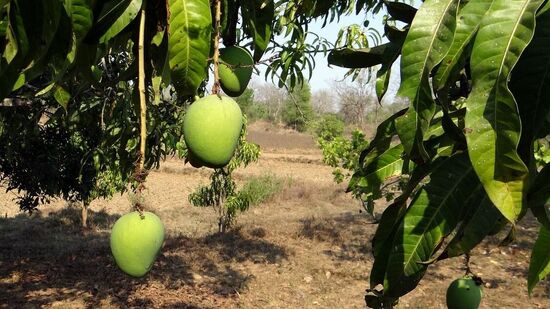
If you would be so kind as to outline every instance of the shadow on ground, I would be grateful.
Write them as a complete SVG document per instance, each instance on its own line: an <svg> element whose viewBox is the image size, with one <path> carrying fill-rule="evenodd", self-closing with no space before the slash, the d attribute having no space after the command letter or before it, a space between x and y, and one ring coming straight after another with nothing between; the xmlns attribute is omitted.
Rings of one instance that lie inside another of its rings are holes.
<svg viewBox="0 0 550 309"><path fill-rule="evenodd" d="M137 279L126 276L118 269L111 255L109 245L109 229L118 217L102 212L89 212L94 228L90 230L82 230L79 226L79 209L67 208L46 216L26 215L0 219L0 308L36 307L69 300L78 301L81 307L96 308L101 306L140 307L154 307L161 301L156 298L162 298L162 303L174 308L198 308L210 303L212 308L222 306L215 298L231 298L245 287L252 277L234 268L234 262L275 263L288 257L283 248L252 236L243 234L238 230L231 233L197 238L182 236L168 237L153 269L146 277ZM213 298L210 302L202 298ZM194 293L185 293L191 289Z"/></svg>
<svg viewBox="0 0 550 309"><path fill-rule="evenodd" d="M301 227L297 235L312 240L331 243L335 246L339 247L339 250L328 250L324 252L326 254L337 260L354 261L363 261L371 259L370 250L371 246L369 237L365 237L365 235L371 235L376 227L364 214L358 213L345 213L334 217L320 219L313 217L301 220Z"/></svg>

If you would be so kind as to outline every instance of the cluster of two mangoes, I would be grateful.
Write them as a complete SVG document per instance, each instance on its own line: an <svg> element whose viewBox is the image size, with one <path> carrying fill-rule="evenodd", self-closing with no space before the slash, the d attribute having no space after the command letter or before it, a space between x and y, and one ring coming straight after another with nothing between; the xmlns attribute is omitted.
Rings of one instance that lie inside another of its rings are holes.
<svg viewBox="0 0 550 309"><path fill-rule="evenodd" d="M231 159L237 146L243 122L241 109L233 99L224 96L210 95L195 101L187 111L184 120L184 136L188 149L188 161L195 167L204 166L214 168L224 167ZM148 212L132 212L121 217L112 228L110 243L112 253L119 268L131 276L140 277L146 274L151 268L161 247L164 240L164 227L161 220L155 214ZM220 83L225 93L231 96L239 96L246 88L251 77L253 61L249 52L240 47L235 46L222 49L220 57L222 61L219 67Z"/></svg>

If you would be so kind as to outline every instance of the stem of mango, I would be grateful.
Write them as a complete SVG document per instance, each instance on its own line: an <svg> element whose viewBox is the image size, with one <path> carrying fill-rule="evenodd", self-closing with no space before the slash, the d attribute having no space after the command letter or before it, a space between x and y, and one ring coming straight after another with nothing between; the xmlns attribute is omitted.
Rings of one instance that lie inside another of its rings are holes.
<svg viewBox="0 0 550 309"><path fill-rule="evenodd" d="M147 106L145 80L145 54L144 47L146 13L145 9L146 5L146 1L143 1L143 5L141 11L139 31L138 46L138 87L140 102L140 139L139 158L137 174L137 181L139 182L136 194L136 201L134 206L140 213L143 218L141 206L141 191L143 190L143 186L145 171L145 163L146 141L147 133L146 118Z"/></svg>
<svg viewBox="0 0 550 309"><path fill-rule="evenodd" d="M221 27L221 0L215 0L215 14L214 18L215 28L215 33L213 41L214 51L213 57L214 77L214 83L212 89L212 93L218 95L220 90L219 73L219 47Z"/></svg>

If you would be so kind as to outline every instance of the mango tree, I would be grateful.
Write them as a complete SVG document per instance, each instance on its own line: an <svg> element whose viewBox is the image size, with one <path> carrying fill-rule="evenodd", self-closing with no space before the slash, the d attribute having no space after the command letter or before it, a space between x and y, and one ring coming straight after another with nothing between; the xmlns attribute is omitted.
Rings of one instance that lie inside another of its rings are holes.
<svg viewBox="0 0 550 309"><path fill-rule="evenodd" d="M372 141L360 154L359 165L349 183L349 190L362 193L371 197L379 193L385 180L398 175L406 179L405 190L385 209L373 240L374 263L370 276L370 288L365 300L370 307L392 307L400 297L415 289L432 262L467 254L488 235L504 228L503 221L511 228L531 210L540 223L540 232L532 252L528 278L528 292L550 272L550 186L550 164L535 158L535 151L541 143L546 143L550 132L550 26L550 2L540 0L426 0L417 9L411 6L385 1L390 16L385 25L385 35L389 42L370 48L333 50L329 56L329 62L351 68L378 66L376 91L380 98L386 91L391 68L399 57L401 78L397 99L408 103L408 107L394 114L380 124ZM397 27L397 21L406 26ZM400 142L392 142L396 136Z"/></svg>
<svg viewBox="0 0 550 309"><path fill-rule="evenodd" d="M405 189L384 212L373 242L374 263L370 277L371 291L365 299L370 307L390 307L403 295L414 289L432 262L466 254L505 219L512 226L530 210L540 222L540 233L533 249L528 279L529 291L550 272L550 221L548 211L550 166L535 157L550 132L548 93L550 3L546 0L425 0L417 8L400 2L373 0L222 0L218 1L198 0L0 0L0 94L3 123L0 127L0 136L12 138L31 121L35 131L53 126L37 135L44 139L57 130L56 113L63 121L71 114L76 128L90 121L102 124L103 115L112 116L108 125L100 125L100 142L90 143L77 152L79 162L107 162L92 166L96 173L78 172L69 177L77 186L61 182L53 187L46 179L37 183L33 177L14 177L20 165L1 162L0 176L13 184L8 188L26 190L31 182L40 196L58 196L80 192L79 182L105 171L113 171L125 182L134 180L139 191L149 168L155 167L164 156L185 148L178 120L195 95L205 95L210 65L214 67L214 86L218 84L219 44L244 47L250 50L255 64L268 64L266 75L282 87L300 85L314 67L313 54L329 50L328 60L332 64L355 69L378 66L376 88L379 98L387 91L392 66L400 59L401 83L397 97L409 105L381 123L374 138L360 155L357 169L349 184L350 190L375 197L388 177L399 176L406 180ZM386 43L371 47L360 36L337 48L307 30L313 19L328 24L347 14L376 13L383 9L389 14L384 23ZM97 91L97 97L109 98L92 114L87 114L86 90ZM17 155L5 155L17 143L25 143L26 136L8 144L1 156L16 163ZM15 118L11 112L18 109L38 110ZM168 101L162 99L171 89L175 90ZM44 151L55 153L47 142ZM40 172L33 165L30 176ZM84 139L72 138L77 146ZM106 142L106 152L97 151ZM64 173L71 168L54 171Z"/></svg>

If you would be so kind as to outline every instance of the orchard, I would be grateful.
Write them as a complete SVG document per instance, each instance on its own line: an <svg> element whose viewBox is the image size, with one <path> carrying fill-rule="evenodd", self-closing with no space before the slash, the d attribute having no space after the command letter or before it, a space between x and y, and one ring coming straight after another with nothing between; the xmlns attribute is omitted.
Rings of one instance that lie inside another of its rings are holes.
<svg viewBox="0 0 550 309"><path fill-rule="evenodd" d="M374 215L374 205L385 197L391 201L382 209L374 235L362 235L372 246L362 254L373 260L361 302L371 308L394 308L402 297L412 294L435 266L449 259L464 259L465 274L450 281L445 298L448 308L478 308L484 301L483 278L470 269L471 252L499 232L511 243L522 218L533 216L538 230L531 250L524 294L529 295L550 274L550 167L547 147L550 139L550 0L436 0L414 1L343 0L0 0L0 187L15 194L20 209L31 214L52 200L60 199L82 205L81 225L86 229L88 208L92 202L125 193L132 195L131 210L111 225L110 252L102 252L134 281L154 275L156 262L170 238L160 215L145 205L149 177L168 158L177 157L179 164L208 171L210 182L188 195L189 204L215 208L219 233L228 233L238 216L257 202L245 188L237 185L236 170L260 160L260 147L247 139L249 120L237 101L244 96L254 73L288 91L300 118L308 118L292 94L304 88L316 68L315 55L324 55L330 65L349 69L350 79L367 71L379 103L388 95L393 73L400 72L394 101L405 107L380 121L372 137L354 132L350 141L332 136L328 121L319 126L320 143L326 164L338 168L336 180L346 182L347 194L360 201L367 213ZM338 27L341 19L350 15L364 17L364 25L343 29L334 44L309 29L316 23L325 28Z"/></svg>

